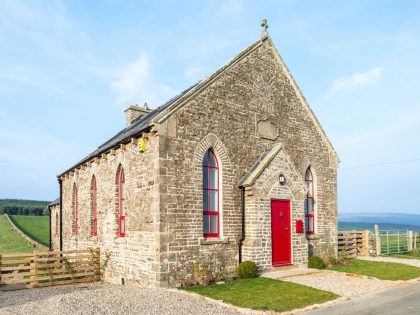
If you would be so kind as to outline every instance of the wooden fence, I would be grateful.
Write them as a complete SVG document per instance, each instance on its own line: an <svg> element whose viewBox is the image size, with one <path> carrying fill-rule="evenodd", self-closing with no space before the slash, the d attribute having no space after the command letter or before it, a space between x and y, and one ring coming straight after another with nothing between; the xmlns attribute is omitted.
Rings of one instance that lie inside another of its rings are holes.
<svg viewBox="0 0 420 315"><path fill-rule="evenodd" d="M0 290L15 290L19 289L50 286L88 282L100 281L100 254L99 249L89 249L87 250L80 250L58 251L9 254L0 255Z"/></svg>
<svg viewBox="0 0 420 315"><path fill-rule="evenodd" d="M354 258L357 256L369 256L369 231L340 231L338 234L338 248L339 254L343 255L348 258Z"/></svg>

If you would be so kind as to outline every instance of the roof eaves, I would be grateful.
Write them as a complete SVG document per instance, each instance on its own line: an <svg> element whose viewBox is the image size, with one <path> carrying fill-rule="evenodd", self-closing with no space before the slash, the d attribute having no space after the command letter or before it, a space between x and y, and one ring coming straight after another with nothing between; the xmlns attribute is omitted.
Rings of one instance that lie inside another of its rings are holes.
<svg viewBox="0 0 420 315"><path fill-rule="evenodd" d="M247 187L251 186L273 159L282 148L282 143L276 143L272 149L266 149L256 162L254 164L248 172L240 181L238 184L239 187Z"/></svg>

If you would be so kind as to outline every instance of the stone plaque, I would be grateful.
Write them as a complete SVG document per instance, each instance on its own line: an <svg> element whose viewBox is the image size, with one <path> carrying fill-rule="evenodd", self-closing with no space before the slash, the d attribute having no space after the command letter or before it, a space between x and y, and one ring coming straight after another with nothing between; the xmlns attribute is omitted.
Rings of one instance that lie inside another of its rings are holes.
<svg viewBox="0 0 420 315"><path fill-rule="evenodd" d="M277 127L273 125L270 121L266 120L262 120L264 121L258 121L257 124L257 130L258 134L260 137L272 140L276 140L276 139L278 136L278 131Z"/></svg>

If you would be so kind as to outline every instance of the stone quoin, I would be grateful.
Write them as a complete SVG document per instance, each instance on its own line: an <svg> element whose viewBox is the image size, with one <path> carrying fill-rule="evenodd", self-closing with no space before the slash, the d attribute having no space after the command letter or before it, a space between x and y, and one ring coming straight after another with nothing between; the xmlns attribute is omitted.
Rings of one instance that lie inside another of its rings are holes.
<svg viewBox="0 0 420 315"><path fill-rule="evenodd" d="M338 156L267 33L268 22L262 21L262 37L213 74L191 87L156 109L132 105L126 111L126 128L79 162L58 176L62 198L51 205L51 229L53 250L78 249L100 247L103 261L108 260L105 275L105 281L118 283L122 277L128 283L169 287L181 285L194 276L196 266L204 266L219 276L232 275L241 259L255 261L260 271L275 265L306 266L309 255L321 253L337 245L337 180ZM60 223L60 211L62 215L62 231Z"/></svg>

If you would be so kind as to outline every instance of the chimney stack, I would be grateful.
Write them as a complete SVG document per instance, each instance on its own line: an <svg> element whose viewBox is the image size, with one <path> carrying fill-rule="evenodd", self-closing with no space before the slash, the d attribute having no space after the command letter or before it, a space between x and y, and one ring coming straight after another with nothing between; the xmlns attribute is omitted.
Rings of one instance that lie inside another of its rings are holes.
<svg viewBox="0 0 420 315"><path fill-rule="evenodd" d="M142 107L137 104L130 105L129 107L124 110L124 111L126 115L126 127L128 127L136 118L145 116L147 114L151 111L148 106L146 102L143 107Z"/></svg>

